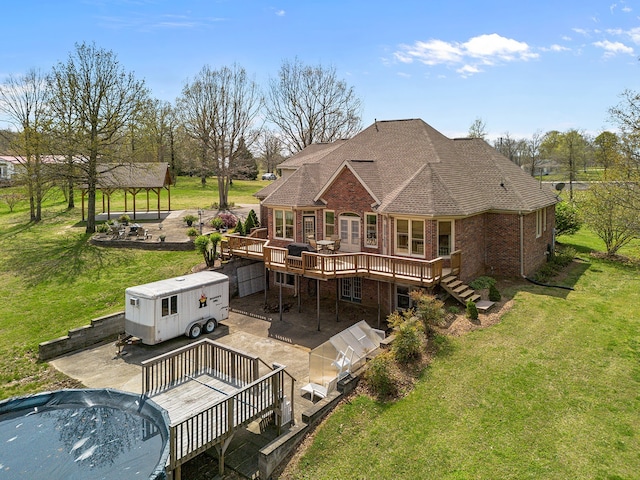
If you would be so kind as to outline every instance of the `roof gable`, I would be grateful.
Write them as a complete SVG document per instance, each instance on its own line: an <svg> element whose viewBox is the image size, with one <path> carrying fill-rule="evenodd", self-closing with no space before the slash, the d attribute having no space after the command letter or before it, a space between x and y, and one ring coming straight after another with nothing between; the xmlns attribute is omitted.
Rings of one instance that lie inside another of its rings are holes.
<svg viewBox="0 0 640 480"><path fill-rule="evenodd" d="M376 122L349 140L334 144L334 149L324 146L301 152L290 159L291 164L299 164L297 170L263 198L264 205L315 205L344 168L348 168L379 204L378 211L382 213L401 213L430 216L466 216L488 211L531 211L556 203L557 199L552 189L542 185L481 139L449 139L423 121L414 119Z"/></svg>

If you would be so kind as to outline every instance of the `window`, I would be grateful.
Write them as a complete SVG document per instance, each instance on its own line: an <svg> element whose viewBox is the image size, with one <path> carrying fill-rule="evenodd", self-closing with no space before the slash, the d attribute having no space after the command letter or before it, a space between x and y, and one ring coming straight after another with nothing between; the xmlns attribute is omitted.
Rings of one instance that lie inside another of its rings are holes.
<svg viewBox="0 0 640 480"><path fill-rule="evenodd" d="M274 210L275 236L276 238L280 238L293 239L294 229L293 212L289 210Z"/></svg>
<svg viewBox="0 0 640 480"><path fill-rule="evenodd" d="M422 220L396 219L396 253L399 254L424 257L424 221Z"/></svg>
<svg viewBox="0 0 640 480"><path fill-rule="evenodd" d="M368 247L377 247L378 243L377 238L377 214L371 214L367 213L366 216L366 236L365 245Z"/></svg>
<svg viewBox="0 0 640 480"><path fill-rule="evenodd" d="M296 279L295 275L291 274L287 274L282 272L275 272L275 284L280 286L280 284L284 287L295 287L295 283Z"/></svg>
<svg viewBox="0 0 640 480"><path fill-rule="evenodd" d="M335 212L327 210L325 212L325 219L324 224L325 232L324 237L327 238L333 237L335 234Z"/></svg>
<svg viewBox="0 0 640 480"><path fill-rule="evenodd" d="M409 295L410 291L409 287L403 286L396 286L396 308L400 310L405 310L411 308L411 299Z"/></svg>
<svg viewBox="0 0 640 480"><path fill-rule="evenodd" d="M546 218L544 214L544 209L541 209L536 211L536 238L538 238L542 236L543 228L546 230L546 226L543 227L543 222L544 223L546 223Z"/></svg>
<svg viewBox="0 0 640 480"><path fill-rule="evenodd" d="M452 249L452 221L438 221L438 256L450 256Z"/></svg>
<svg viewBox="0 0 640 480"><path fill-rule="evenodd" d="M362 279L359 277L355 277L351 278L344 278L340 280L340 285L341 299L357 303L361 303L362 297Z"/></svg>
<svg viewBox="0 0 640 480"><path fill-rule="evenodd" d="M162 317L175 314L179 313L178 312L178 306L177 295L173 295L175 296L167 297L162 299Z"/></svg>

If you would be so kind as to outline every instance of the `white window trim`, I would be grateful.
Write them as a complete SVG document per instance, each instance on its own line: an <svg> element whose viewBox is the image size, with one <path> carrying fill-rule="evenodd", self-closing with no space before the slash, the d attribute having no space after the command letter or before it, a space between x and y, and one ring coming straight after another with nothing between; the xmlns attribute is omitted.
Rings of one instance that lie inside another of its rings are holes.
<svg viewBox="0 0 640 480"><path fill-rule="evenodd" d="M274 282L275 285L279 285L281 284L283 288L290 288L294 289L296 287L297 277L296 275L283 272L275 271ZM293 278L293 284L289 284L287 280L291 277ZM284 283L279 280L283 278L285 279Z"/></svg>
<svg viewBox="0 0 640 480"><path fill-rule="evenodd" d="M536 210L536 238L540 238L541 237L543 232L544 214L544 209L538 209L540 210Z"/></svg>
<svg viewBox="0 0 640 480"><path fill-rule="evenodd" d="M378 215L375 213L365 213L365 235L364 244L365 248L378 248ZM368 218L373 216L375 219L375 225L376 229L375 234L375 243L370 243L368 236L368 225L369 227Z"/></svg>
<svg viewBox="0 0 640 480"><path fill-rule="evenodd" d="M426 258L426 247L425 228L426 224L425 220L421 218L403 217L395 217L394 222L394 254L400 256L404 256L416 258ZM415 221L422 222L423 228L423 234L422 238L423 244L423 254L415 254L411 252L411 247L413 239L412 231L412 222ZM409 226L407 250L405 251L400 251L398 247L398 232L397 228L398 224L398 220L404 220L408 221Z"/></svg>
<svg viewBox="0 0 640 480"><path fill-rule="evenodd" d="M290 240L294 241L295 229L295 211L288 209L277 209L273 208L273 237L279 239ZM277 216L276 212L282 212L283 228L283 236L281 237L277 236ZM292 237L286 237L287 230L287 226L286 219L288 212L292 214Z"/></svg>

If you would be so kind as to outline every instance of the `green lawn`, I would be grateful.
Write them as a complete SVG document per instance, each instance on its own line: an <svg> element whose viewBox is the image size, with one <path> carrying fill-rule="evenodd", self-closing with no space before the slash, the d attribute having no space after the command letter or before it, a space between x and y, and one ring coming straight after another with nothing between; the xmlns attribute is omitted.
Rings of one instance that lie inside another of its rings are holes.
<svg viewBox="0 0 640 480"><path fill-rule="evenodd" d="M105 248L89 245L84 224L79 222L81 215L79 207L70 212L66 211L66 202L53 190L49 195L43 210L43 221L37 224L29 222L28 204L20 203L11 214L6 204L0 203L0 291L3 297L0 309L0 399L16 395L36 392L56 387L56 382L62 378L47 365L35 362L39 342L65 335L69 329L89 324L91 319L124 309L124 291L126 287L186 273L203 259L194 252L164 252ZM207 207L218 199L215 179L211 180L205 189L201 189L199 179L179 177L176 189L172 188L172 209ZM252 194L268 183L235 181L230 199L237 203L257 203Z"/></svg>
<svg viewBox="0 0 640 480"><path fill-rule="evenodd" d="M501 292L515 299L515 307L495 326L448 340L447 354L438 356L424 373L416 389L406 398L391 404L383 404L360 396L341 406L322 428L293 473L293 478L432 479L637 479L640 468L640 281L638 268L590 258L589 249L602 249L601 243L585 231L576 236L560 239L578 250L583 261L574 267L563 283L576 286L574 291L547 288L530 285L513 292ZM620 253L637 253L637 244Z"/></svg>

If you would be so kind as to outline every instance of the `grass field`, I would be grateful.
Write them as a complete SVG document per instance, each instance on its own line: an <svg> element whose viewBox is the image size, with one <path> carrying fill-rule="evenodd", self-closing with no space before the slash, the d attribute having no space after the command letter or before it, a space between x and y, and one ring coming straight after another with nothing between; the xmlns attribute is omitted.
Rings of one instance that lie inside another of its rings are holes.
<svg viewBox="0 0 640 480"><path fill-rule="evenodd" d="M497 325L456 338L447 338L445 351L425 371L416 389L407 397L394 403L380 403L361 395L342 405L319 430L313 443L288 477L315 479L355 478L366 479L639 479L640 461L640 280L638 267L592 258L588 251L603 248L600 242L584 230L577 235L560 239L580 251L581 261L573 266L563 284L576 286L574 291L532 286L503 294L514 297L515 306ZM637 242L621 254L638 253Z"/></svg>
<svg viewBox="0 0 640 480"><path fill-rule="evenodd" d="M65 379L47 365L35 362L39 342L66 335L68 330L88 324L92 318L123 310L124 291L126 287L186 273L195 265L204 261L196 252L166 252L103 248L89 244L84 225L79 222L81 214L78 208L70 212L66 210L66 203L58 192L51 191L43 209L43 221L37 224L29 221L28 204L20 203L11 214L5 204L0 203L0 291L3 297L0 309L0 398L36 392L52 388ZM180 177L171 192L173 209L208 207L217 200L217 186L214 178L203 190L198 179ZM235 182L229 199L237 203L257 203L253 193L269 182ZM124 208L114 199L112 209Z"/></svg>

